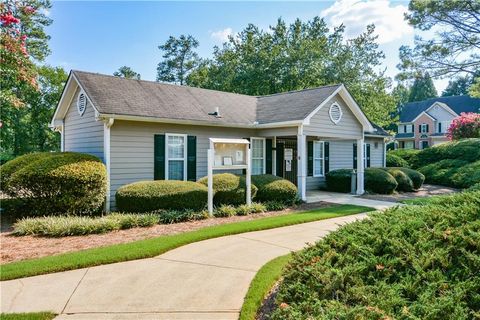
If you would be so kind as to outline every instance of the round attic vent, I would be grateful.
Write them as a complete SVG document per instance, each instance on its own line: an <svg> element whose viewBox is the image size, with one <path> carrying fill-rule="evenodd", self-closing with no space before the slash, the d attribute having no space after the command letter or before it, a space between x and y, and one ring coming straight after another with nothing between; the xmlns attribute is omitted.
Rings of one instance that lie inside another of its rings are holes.
<svg viewBox="0 0 480 320"><path fill-rule="evenodd" d="M341 108L337 102L335 102L330 106L329 113L330 118L333 123L338 124L340 121L342 117L343 113Z"/></svg>
<svg viewBox="0 0 480 320"><path fill-rule="evenodd" d="M85 113L86 107L86 96L84 92L82 91L81 91L78 96L77 101L77 109L80 116L84 116L82 115Z"/></svg>

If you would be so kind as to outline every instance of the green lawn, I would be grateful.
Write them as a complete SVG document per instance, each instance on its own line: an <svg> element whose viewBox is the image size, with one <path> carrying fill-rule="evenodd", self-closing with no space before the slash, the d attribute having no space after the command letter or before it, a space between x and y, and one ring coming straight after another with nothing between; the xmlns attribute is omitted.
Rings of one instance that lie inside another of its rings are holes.
<svg viewBox="0 0 480 320"><path fill-rule="evenodd" d="M16 313L6 314L4 313L0 314L0 319L3 320L50 320L55 318L56 314L48 312L40 312L38 313Z"/></svg>
<svg viewBox="0 0 480 320"><path fill-rule="evenodd" d="M374 208L350 205L340 205L314 210L247 221L208 227L199 230L173 235L102 247L40 258L9 263L1 266L0 280L8 280L43 274L76 269L124 261L153 257L178 247L191 243L212 238L241 233L269 229L319 220L365 212L374 211Z"/></svg>
<svg viewBox="0 0 480 320"><path fill-rule="evenodd" d="M264 299L274 285L280 278L284 268L291 258L291 254L286 254L288 255L281 256L272 260L263 266L257 273L251 283L243 304L242 307L239 319L242 320L255 320L256 315Z"/></svg>

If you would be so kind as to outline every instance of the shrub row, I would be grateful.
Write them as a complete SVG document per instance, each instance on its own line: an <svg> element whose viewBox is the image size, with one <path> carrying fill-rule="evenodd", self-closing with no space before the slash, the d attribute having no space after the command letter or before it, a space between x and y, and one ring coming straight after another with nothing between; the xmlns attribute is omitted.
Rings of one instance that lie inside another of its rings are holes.
<svg viewBox="0 0 480 320"><path fill-rule="evenodd" d="M100 212L105 199L107 178L105 166L98 158L90 155L70 152L55 153L38 153L23 155L6 163L0 167L0 182L1 190L11 197L16 199L17 206L31 215L58 214L65 214L88 215Z"/></svg>
<svg viewBox="0 0 480 320"><path fill-rule="evenodd" d="M419 171L424 174L428 183L448 186L458 188L468 188L480 182L480 160L475 162L470 163L466 161L457 159L445 159L419 168Z"/></svg>
<svg viewBox="0 0 480 320"><path fill-rule="evenodd" d="M277 307L270 319L436 319L474 319L480 309L480 282L477 275L480 265L480 248L478 238L478 224L480 201L480 192L466 192L449 196L431 198L428 205L418 206L407 206L388 210L384 213L372 214L369 219L349 224L330 234L310 248L294 255L293 261L287 266L275 303Z"/></svg>
<svg viewBox="0 0 480 320"><path fill-rule="evenodd" d="M411 191L419 189L423 183L425 177L417 171L406 168L365 168L365 189L374 193L389 194L396 190L403 191ZM351 177L353 170L351 169L340 169L327 172L326 179L327 189L336 192L351 192Z"/></svg>
<svg viewBox="0 0 480 320"><path fill-rule="evenodd" d="M386 154L386 166L389 167L403 167L407 168L411 166L409 164L406 160L399 156L393 153L393 150Z"/></svg>
<svg viewBox="0 0 480 320"><path fill-rule="evenodd" d="M116 191L116 203L119 210L126 212L147 212L162 209L176 210L183 209L201 210L205 208L207 201L208 191L207 187L208 181L206 176L197 182L181 181L168 181L162 180L137 182L123 186ZM296 186L287 180L270 175L262 175L260 176L252 176L251 193L253 199L264 202L274 201L276 203L292 204L296 201L297 190ZM244 176L225 173L213 175L214 205L218 207L225 205L240 205L245 203L246 195L246 180Z"/></svg>

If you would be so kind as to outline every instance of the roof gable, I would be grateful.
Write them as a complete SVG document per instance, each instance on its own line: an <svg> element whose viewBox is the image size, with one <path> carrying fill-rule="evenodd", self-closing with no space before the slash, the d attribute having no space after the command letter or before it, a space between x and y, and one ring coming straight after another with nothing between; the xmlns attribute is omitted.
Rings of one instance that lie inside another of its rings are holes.
<svg viewBox="0 0 480 320"><path fill-rule="evenodd" d="M465 95L462 96L457 96L441 97L429 99L422 101L407 103L402 109L400 113L400 122L412 122L418 115L424 111L428 110L433 105L438 102L444 104L454 112L457 114L464 112L473 112L480 113L480 99L475 98Z"/></svg>

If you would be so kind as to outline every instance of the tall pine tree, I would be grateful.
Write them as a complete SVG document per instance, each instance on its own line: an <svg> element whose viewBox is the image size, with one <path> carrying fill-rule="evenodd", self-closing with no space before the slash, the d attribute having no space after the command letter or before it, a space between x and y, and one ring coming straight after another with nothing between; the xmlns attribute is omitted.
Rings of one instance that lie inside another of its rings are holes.
<svg viewBox="0 0 480 320"><path fill-rule="evenodd" d="M428 72L424 74L418 74L415 78L414 82L410 90L409 98L409 102L426 100L427 99L437 97L438 95L433 82Z"/></svg>

